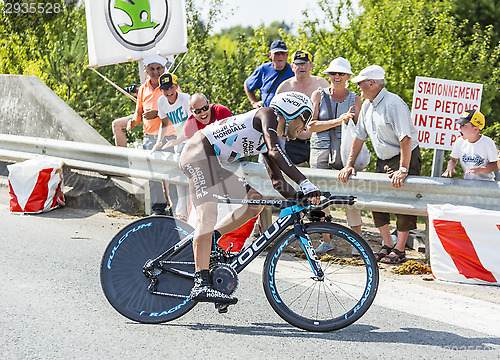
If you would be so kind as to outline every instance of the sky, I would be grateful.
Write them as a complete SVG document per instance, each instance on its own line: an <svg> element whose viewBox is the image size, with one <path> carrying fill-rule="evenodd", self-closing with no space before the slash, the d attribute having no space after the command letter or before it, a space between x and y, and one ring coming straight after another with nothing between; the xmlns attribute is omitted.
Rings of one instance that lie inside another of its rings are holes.
<svg viewBox="0 0 500 360"><path fill-rule="evenodd" d="M239 25L244 27L248 26L257 27L263 23L266 27L275 21L283 21L292 26L292 32L295 33L301 20L305 19L302 11L308 8L310 15L319 14L320 10L315 0L224 0L226 5L227 13L227 19L222 20L217 23L214 29L214 33L220 32L221 29ZM233 9L233 14L230 13L229 9Z"/></svg>

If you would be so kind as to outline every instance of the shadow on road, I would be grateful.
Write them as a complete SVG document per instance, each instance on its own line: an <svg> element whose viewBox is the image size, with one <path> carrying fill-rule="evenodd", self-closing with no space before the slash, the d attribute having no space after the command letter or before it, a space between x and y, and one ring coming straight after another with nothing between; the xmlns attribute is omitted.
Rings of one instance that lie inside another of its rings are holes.
<svg viewBox="0 0 500 360"><path fill-rule="evenodd" d="M436 331L420 328L401 328L400 331L392 331L388 332L380 331L378 327L370 325L358 324L354 324L344 329L333 332L321 333L303 331L287 324L267 323L254 323L253 326L231 326L219 324L207 324L197 323L195 324L162 324L168 326L181 327L185 327L195 331L215 331L223 333L238 335L251 335L306 339L310 338L315 339L329 339L337 341L343 341L365 343L377 343L400 344L422 345L440 347L444 349L455 350L490 350L494 348L490 345L500 345L500 338L496 337L466 337L445 331Z"/></svg>

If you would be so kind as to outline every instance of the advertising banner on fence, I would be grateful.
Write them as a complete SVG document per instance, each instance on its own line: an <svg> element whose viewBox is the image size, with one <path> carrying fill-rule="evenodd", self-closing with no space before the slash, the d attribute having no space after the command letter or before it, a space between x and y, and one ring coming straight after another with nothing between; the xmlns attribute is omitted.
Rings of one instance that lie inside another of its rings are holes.
<svg viewBox="0 0 500 360"><path fill-rule="evenodd" d="M500 285L500 263L498 255L500 251L500 211L492 211L463 206L456 206L448 204L442 205L428 205L430 258L433 275L438 279L464 283Z"/></svg>
<svg viewBox="0 0 500 360"><path fill-rule="evenodd" d="M483 85L481 84L423 77L416 77L412 109L412 118L419 134L418 136L420 147L425 148L447 150L451 150L454 142L459 134L455 121L465 110L473 109L480 110Z"/></svg>
<svg viewBox="0 0 500 360"><path fill-rule="evenodd" d="M182 53L187 51L187 34L185 4L185 0L138 0L134 1L124 0L85 0L88 43L89 66L93 67L143 59L150 55L156 54L164 56Z"/></svg>

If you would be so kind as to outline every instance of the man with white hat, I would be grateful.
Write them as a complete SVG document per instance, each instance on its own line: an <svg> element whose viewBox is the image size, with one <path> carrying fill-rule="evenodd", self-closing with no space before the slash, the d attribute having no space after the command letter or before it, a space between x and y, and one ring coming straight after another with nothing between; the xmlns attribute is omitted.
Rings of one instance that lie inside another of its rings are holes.
<svg viewBox="0 0 500 360"><path fill-rule="evenodd" d="M405 179L409 175L420 175L422 160L418 143L418 134L411 120L410 110L405 102L397 95L385 90L385 72L383 68L377 65L371 65L362 70L351 82L357 83L362 96L365 100L362 105L358 120L356 136L353 142L347 163L338 176L339 181L347 183L350 175L356 173L353 165L364 143L369 137L377 156L376 172L388 174L393 186L397 188L402 187ZM406 261L405 252L406 241L410 230L416 229L417 216L396 214L397 222L397 242L395 246L392 239L389 226L390 222L390 213L372 212L375 225L379 228L384 244L381 250L375 254L378 261L391 264L398 264Z"/></svg>

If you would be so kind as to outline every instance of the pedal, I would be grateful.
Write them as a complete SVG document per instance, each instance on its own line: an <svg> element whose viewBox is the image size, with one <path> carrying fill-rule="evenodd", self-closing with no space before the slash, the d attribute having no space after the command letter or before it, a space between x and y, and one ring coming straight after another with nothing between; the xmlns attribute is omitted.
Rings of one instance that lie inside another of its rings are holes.
<svg viewBox="0 0 500 360"><path fill-rule="evenodd" d="M218 311L219 313L223 314L228 312L228 309L229 305L227 304L215 303L215 307Z"/></svg>

